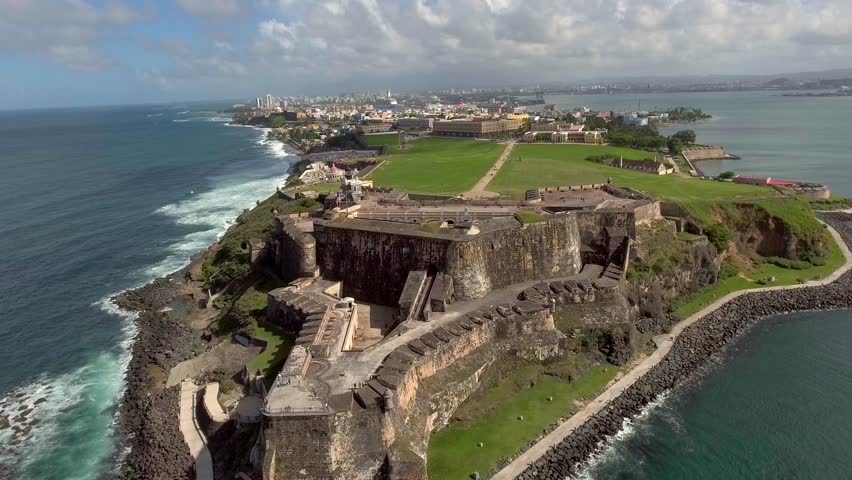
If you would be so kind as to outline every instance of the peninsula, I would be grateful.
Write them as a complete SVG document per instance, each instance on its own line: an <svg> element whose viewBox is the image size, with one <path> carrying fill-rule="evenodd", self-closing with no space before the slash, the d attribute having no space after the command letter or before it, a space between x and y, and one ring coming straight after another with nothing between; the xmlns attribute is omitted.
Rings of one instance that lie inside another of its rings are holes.
<svg viewBox="0 0 852 480"><path fill-rule="evenodd" d="M303 153L289 180L269 198L243 213L221 239L183 270L115 299L122 308L138 312L139 336L134 346L122 418L130 449L123 468L127 478L402 479L485 478L562 478L573 473L627 419L664 392L679 385L734 338L763 317L794 310L852 307L849 269L852 214L813 212L811 205L834 205L827 187L799 182L776 184L695 177L679 167L677 147L688 146L687 155L715 155L717 150L695 147L694 133L680 132L673 143L650 127L568 122L558 118L514 113L490 118L444 120L445 125L396 121L384 132L330 125L313 129L309 121L295 117L278 127ZM268 122L270 112L259 111L246 120L249 125Z"/></svg>

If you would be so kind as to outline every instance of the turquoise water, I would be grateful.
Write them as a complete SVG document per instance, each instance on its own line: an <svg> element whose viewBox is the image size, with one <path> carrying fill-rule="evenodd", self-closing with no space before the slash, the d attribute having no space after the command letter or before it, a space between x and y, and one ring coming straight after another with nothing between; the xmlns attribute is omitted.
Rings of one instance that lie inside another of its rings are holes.
<svg viewBox="0 0 852 480"><path fill-rule="evenodd" d="M641 105L642 109L665 109L678 106L698 107L714 117L709 120L662 130L666 135L685 128L695 129L699 143L724 145L729 152L741 156L742 160L712 161L700 162L699 166L706 174L715 175L729 169L739 174L770 176L777 179L817 182L829 185L836 194L852 197L852 139L849 134L852 123L852 97L783 97L780 92L720 92L716 93L686 93L627 95L563 95L545 96L545 101L567 108L586 106L596 110L630 111Z"/></svg>
<svg viewBox="0 0 852 480"><path fill-rule="evenodd" d="M215 112L226 105L173 105L8 112L0 112L0 303L0 416L12 420L12 428L0 429L0 478L49 480L102 478L112 467L120 454L114 429L115 412L124 387L124 376L134 331L133 321L106 302L111 295L182 267L190 256L207 247L243 209L270 195L284 177L291 160L278 143L267 143L261 130L226 126L227 117Z"/></svg>
<svg viewBox="0 0 852 480"><path fill-rule="evenodd" d="M580 478L595 479L839 479L852 478L852 457L847 453L852 441L852 351L852 311L790 314L766 320L740 339L698 379L684 388L677 389L630 424L606 451L593 461Z"/></svg>

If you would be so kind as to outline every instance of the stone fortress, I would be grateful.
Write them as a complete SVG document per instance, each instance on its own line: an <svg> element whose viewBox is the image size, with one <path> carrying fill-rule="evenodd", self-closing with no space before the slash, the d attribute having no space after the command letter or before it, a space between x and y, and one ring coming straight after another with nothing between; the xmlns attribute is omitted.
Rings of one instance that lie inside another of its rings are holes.
<svg viewBox="0 0 852 480"><path fill-rule="evenodd" d="M265 259L289 285L270 292L267 319L299 335L296 344L265 398L263 428L252 455L266 479L321 479L426 478L426 452L431 432L446 425L456 408L479 388L484 369L510 354L539 362L564 354L566 336L554 327L554 307L587 309L594 304L596 322L624 323L629 307L623 294L624 273L632 257L637 225L660 218L660 203L635 191L604 185L546 188L527 192L525 200L476 200L416 195L391 189L367 189L356 179L349 179L338 197L327 199L329 210L319 219L276 217L276 238L263 248Z"/></svg>

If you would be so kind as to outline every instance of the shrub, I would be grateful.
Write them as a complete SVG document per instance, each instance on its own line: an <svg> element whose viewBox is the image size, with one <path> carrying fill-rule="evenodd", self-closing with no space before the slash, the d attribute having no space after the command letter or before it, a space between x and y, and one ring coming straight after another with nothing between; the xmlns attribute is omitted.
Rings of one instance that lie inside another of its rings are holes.
<svg viewBox="0 0 852 480"><path fill-rule="evenodd" d="M716 223L705 227L704 232L711 244L716 248L717 252L722 252L727 248L733 237L732 233L728 227L720 223Z"/></svg>
<svg viewBox="0 0 852 480"><path fill-rule="evenodd" d="M720 280L731 278L737 276L739 272L737 268L731 263L726 261L722 263L720 270L719 275Z"/></svg>
<svg viewBox="0 0 852 480"><path fill-rule="evenodd" d="M220 392L224 394L228 394L236 389L236 383L230 378L224 378L220 383Z"/></svg>
<svg viewBox="0 0 852 480"><path fill-rule="evenodd" d="M793 260L781 257L768 257L764 258L764 262L770 263L783 268L799 270L805 270L814 266L810 262L799 260Z"/></svg>

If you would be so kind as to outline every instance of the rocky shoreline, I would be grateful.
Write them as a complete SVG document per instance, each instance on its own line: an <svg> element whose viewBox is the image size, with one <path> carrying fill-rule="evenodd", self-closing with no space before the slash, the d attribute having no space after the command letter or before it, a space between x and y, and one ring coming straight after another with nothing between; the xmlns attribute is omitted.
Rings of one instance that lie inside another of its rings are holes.
<svg viewBox="0 0 852 480"><path fill-rule="evenodd" d="M196 355L206 347L199 332L187 327L184 312L168 311L167 307L185 295L182 291L183 275L182 271L156 280L142 287L124 292L113 298L113 302L122 309L139 313L136 321L138 332L132 347L132 355L126 376L127 387L120 406L119 425L124 436L123 449L127 454L117 472L119 478L134 479L173 479L190 478L194 462L180 432L178 424L179 387L163 388L169 370L178 363Z"/></svg>
<svg viewBox="0 0 852 480"><path fill-rule="evenodd" d="M562 479L577 473L579 467L601 448L602 443L621 430L625 419L634 417L659 396L685 382L707 363L712 356L724 350L733 340L759 321L776 315L799 311L834 310L852 308L852 270L826 285L793 289L746 293L728 302L686 328L677 338L666 356L622 393L527 468L518 479ZM838 231L847 245L852 245L852 215L841 213L822 213L819 217Z"/></svg>
<svg viewBox="0 0 852 480"><path fill-rule="evenodd" d="M126 388L119 409L118 425L121 439L117 452L127 452L116 454L115 478L149 480L153 479L172 480L193 478L194 462L178 426L179 386L164 388L170 369L181 362L194 357L216 344L205 340L204 331L212 313L200 306L199 301L205 294L199 277L201 263L215 243L204 252L194 257L188 266L141 287L123 292L112 298L112 302L122 310L135 313L137 330L126 375ZM294 162L287 172L293 174L300 162Z"/></svg>

